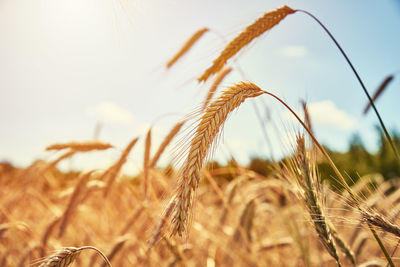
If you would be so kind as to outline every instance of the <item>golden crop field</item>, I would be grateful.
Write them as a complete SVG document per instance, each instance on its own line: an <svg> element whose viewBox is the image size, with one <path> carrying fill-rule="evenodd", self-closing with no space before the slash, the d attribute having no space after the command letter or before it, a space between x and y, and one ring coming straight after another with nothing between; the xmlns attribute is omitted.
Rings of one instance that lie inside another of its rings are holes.
<svg viewBox="0 0 400 267"><path fill-rule="evenodd" d="M0 167L0 266L208 266L400 266L399 254L400 230L398 216L400 212L400 183L398 179L385 177L385 173L371 172L366 166L359 177L350 177L344 167L345 155L339 155L327 150L314 135L312 121L307 112L307 103L303 103L304 119L279 96L249 81L240 81L220 91L219 85L236 67L231 60L242 49L273 28L284 22L285 18L300 13L311 16L326 32L350 65L352 70L370 101L367 107L378 116L387 163L400 167L399 138L389 134L374 103L394 77L390 75L371 98L350 60L326 27L312 13L283 6L262 15L230 41L199 78L199 82L212 81L200 109L191 116L192 122L184 120L176 121L159 147L152 147L152 128L143 136L134 137L120 153L120 157L110 166L89 171L61 171L58 164L81 154L91 155L113 148L113 144L97 140L88 141L68 140L64 143L48 144L47 151L54 151L59 157L51 161L37 160L24 169L5 162ZM296 130L296 139L289 155L277 162L261 163L269 171L264 173L248 166L242 166L233 159L223 166L211 161L226 120L235 120L235 113L243 102L249 102L261 96L268 97L286 109L302 127ZM203 27L194 34L165 65L169 70L184 55L190 57L191 47L210 30ZM171 162L167 167L160 166L159 159L176 140L179 134L183 135L176 160L182 163ZM123 173L122 168L132 158L143 158L143 168L134 178ZM379 155L360 154L350 159L371 166L381 163ZM144 155L135 152L139 138L144 140Z"/></svg>

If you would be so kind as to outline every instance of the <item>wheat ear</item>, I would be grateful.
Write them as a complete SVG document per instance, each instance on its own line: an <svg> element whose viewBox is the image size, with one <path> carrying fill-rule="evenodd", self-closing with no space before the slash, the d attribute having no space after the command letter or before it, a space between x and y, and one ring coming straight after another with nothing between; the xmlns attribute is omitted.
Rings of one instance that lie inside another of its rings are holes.
<svg viewBox="0 0 400 267"><path fill-rule="evenodd" d="M103 150L113 147L109 143L105 143L97 141L90 141L88 142L78 142L60 143L54 144L50 146L46 147L46 150L57 150L70 149L76 151L84 152L94 150Z"/></svg>
<svg viewBox="0 0 400 267"><path fill-rule="evenodd" d="M233 239L237 242L243 241L248 245L253 241L251 233L255 216L255 212L256 204L254 199L251 199L246 205L241 215L239 224L234 234ZM242 239L245 238L245 240Z"/></svg>
<svg viewBox="0 0 400 267"><path fill-rule="evenodd" d="M236 194L238 186L239 183L235 183L232 189L230 190L227 202L227 205L228 207L232 205L233 200ZM230 210L226 208L223 212L220 218L220 223L221 225L225 224L226 218L227 220L228 213Z"/></svg>
<svg viewBox="0 0 400 267"><path fill-rule="evenodd" d="M172 220L173 224L172 235L177 233L181 236L185 230L188 217L193 198L193 194L199 183L200 177L200 171L207 156L210 148L229 114L248 98L261 95L263 92L259 87L252 83L248 82L241 82L229 88L223 92L221 96L211 103L204 112L202 116L192 139L187 157L182 170L182 177L179 186L177 196L177 206Z"/></svg>
<svg viewBox="0 0 400 267"><path fill-rule="evenodd" d="M353 265L354 266L358 266L356 265L355 254L351 248L344 240L339 234L336 229L334 225L329 221L328 220L329 227L331 231L331 233L337 245L351 262Z"/></svg>
<svg viewBox="0 0 400 267"><path fill-rule="evenodd" d="M130 152L137 142L139 138L134 138L128 145L123 152L119 160L106 171L101 177L111 175L108 179L107 184L104 191L104 197L106 197L111 189L112 186L122 167L125 163Z"/></svg>
<svg viewBox="0 0 400 267"><path fill-rule="evenodd" d="M398 237L400 237L400 227L396 225L389 221L381 215L377 213L373 212L371 212L362 209L360 212L362 216L362 220L381 229L382 231L391 233L392 234Z"/></svg>
<svg viewBox="0 0 400 267"><path fill-rule="evenodd" d="M304 115L304 121L305 123L312 133L314 132L312 126L311 118L309 113L309 109L308 109L306 101L302 100L301 103L303 109Z"/></svg>
<svg viewBox="0 0 400 267"><path fill-rule="evenodd" d="M288 109L299 122L308 133L312 140L314 144L326 159L333 170L337 176L341 185L345 188L350 197L350 199L357 208L357 209L361 211L360 202L359 200L353 192L336 166L321 144L318 141L307 126L291 108L281 99L272 93L267 91L262 91L266 94L274 98ZM373 235L379 246L384 254L386 259L391 267L395 266L389 254L383 244L380 238L377 234L375 230L370 223L367 223L368 227ZM373 102L372 105L374 108Z"/></svg>
<svg viewBox="0 0 400 267"><path fill-rule="evenodd" d="M156 165L161 155L169 144L176 135L178 133L185 122L184 121L180 121L182 122L179 122L173 127L169 133L165 138L159 147L157 151L151 161L149 166L150 168L154 168Z"/></svg>
<svg viewBox="0 0 400 267"><path fill-rule="evenodd" d="M201 109L205 110L210 101L215 93L217 88L219 85L224 79L232 70L232 68L228 67L219 72L209 90L205 100L203 104L203 108Z"/></svg>
<svg viewBox="0 0 400 267"><path fill-rule="evenodd" d="M386 77L379 87L377 89L372 97L372 101L375 102L376 100L387 87L389 83L393 80L394 76L392 75L388 75L390 76ZM364 109L363 113L364 115L367 114L371 106L371 102L368 102L368 103Z"/></svg>
<svg viewBox="0 0 400 267"><path fill-rule="evenodd" d="M145 209L144 206L139 206L134 213L129 217L124 226L120 232L120 235L125 235L131 228L135 223L139 221L138 219L141 215Z"/></svg>
<svg viewBox="0 0 400 267"><path fill-rule="evenodd" d="M46 229L42 236L42 246L43 250L42 257L44 257L44 252L47 246L47 242L50 237L50 236L57 224L61 221L62 217L56 217L49 225Z"/></svg>
<svg viewBox="0 0 400 267"><path fill-rule="evenodd" d="M181 58L184 54L188 52L188 51L209 29L207 28L203 28L201 29L200 29L191 36L189 40L187 40L180 50L175 54L173 58L170 59L167 63L167 68L169 68L174 64L175 64L177 60Z"/></svg>
<svg viewBox="0 0 400 267"><path fill-rule="evenodd" d="M113 261L112 260L119 251L122 250L122 249L125 244L130 238L129 234L124 236L120 236L117 240L110 252L107 255L107 259L108 257L109 261ZM105 262L100 266L102 267L106 267L107 265L107 263Z"/></svg>
<svg viewBox="0 0 400 267"><path fill-rule="evenodd" d="M44 262L38 267L66 267L73 263L81 251L88 249L94 250L100 255L101 255L107 265L107 266L111 267L111 264L105 255L98 249L94 247L90 246L86 246L78 248L72 247L68 247L64 248L51 256Z"/></svg>
<svg viewBox="0 0 400 267"><path fill-rule="evenodd" d="M329 226L328 221L322 210L318 192L317 182L315 168L312 162L308 159L305 147L305 142L304 137L298 136L297 139L297 146L296 157L294 161L295 166L293 169L295 177L302 191L302 195L315 229L322 243L331 256L335 259L339 267L341 264L337 253L337 249L332 235L332 231Z"/></svg>
<svg viewBox="0 0 400 267"><path fill-rule="evenodd" d="M177 198L173 197L167 206L162 216L154 230L154 231L150 239L148 240L149 248L150 250L163 236L165 227L167 226L168 222L168 221L176 207Z"/></svg>
<svg viewBox="0 0 400 267"><path fill-rule="evenodd" d="M52 169L61 161L74 155L77 151L71 150L69 150L53 161L51 162L45 167L44 172L45 172Z"/></svg>
<svg viewBox="0 0 400 267"><path fill-rule="evenodd" d="M151 128L150 128L147 133L145 143L144 159L143 163L143 167L144 185L144 191L145 199L147 199L149 194L149 187L150 183L149 178L149 164L150 160L151 140Z"/></svg>
<svg viewBox="0 0 400 267"><path fill-rule="evenodd" d="M58 238L61 238L65 232L67 226L69 221L80 202L81 193L86 186L86 184L89 180L93 171L91 171L81 177L74 190L67 207L64 212L61 218L59 230L58 234Z"/></svg>
<svg viewBox="0 0 400 267"><path fill-rule="evenodd" d="M205 81L212 75L216 73L222 69L226 62L241 50L245 46L257 37L274 27L288 15L297 12L286 5L282 7L272 11L265 13L261 18L257 19L254 23L250 25L233 40L229 43L221 53L218 58L214 60L212 65L204 72L200 78L198 78L199 82Z"/></svg>

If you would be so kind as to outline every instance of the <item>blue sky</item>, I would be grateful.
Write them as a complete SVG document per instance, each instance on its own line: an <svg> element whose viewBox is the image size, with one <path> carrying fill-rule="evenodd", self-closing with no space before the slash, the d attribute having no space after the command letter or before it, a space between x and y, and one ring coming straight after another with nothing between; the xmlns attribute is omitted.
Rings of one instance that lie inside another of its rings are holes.
<svg viewBox="0 0 400 267"><path fill-rule="evenodd" d="M0 133L0 160L10 161L20 166L26 166L37 158L52 159L57 155L43 151L47 145L58 142L91 140L97 122L102 124L100 139L116 146L110 151L75 157L67 166L77 168L106 168L133 138L139 136L142 140L149 126L153 125L154 149L174 124L200 105L211 83L197 84L196 79L218 54L227 42L265 12L286 4L294 8L305 9L317 16L331 31L349 56L367 87L371 93L387 75L395 73L396 77L378 101L377 105L387 126L392 129L400 129L397 114L397 104L400 97L400 1L393 0L377 1L226 1L190 1L86 0L54 1L2 0L0 5L0 120L2 127ZM306 99L309 104L317 138L334 149L343 150L347 148L349 138L354 132L359 132L367 146L373 150L377 141L377 134L373 127L378 123L373 113L362 117L362 111L367 100L350 69L329 38L312 19L300 13L289 16L274 29L260 37L236 57L234 68L239 65L247 79L285 99L293 108L300 109L299 99ZM223 161L231 153L244 164L250 156L270 156L270 149L263 137L251 102L264 111L266 104L275 124L268 123L267 132L272 140L274 156L279 157L290 140L287 129L300 129L284 109L267 96L262 96L245 104L230 117L215 157ZM211 28L188 54L168 71L164 64L196 30L207 27ZM132 152L127 168L128 172L139 169L143 155L143 144L139 143ZM237 70L223 82L221 89L244 79ZM164 163L173 158L175 149L163 156Z"/></svg>

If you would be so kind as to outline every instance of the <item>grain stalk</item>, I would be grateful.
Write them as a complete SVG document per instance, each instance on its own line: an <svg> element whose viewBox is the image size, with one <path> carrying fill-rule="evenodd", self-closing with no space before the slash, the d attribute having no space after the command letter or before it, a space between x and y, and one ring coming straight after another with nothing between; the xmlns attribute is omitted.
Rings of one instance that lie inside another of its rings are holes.
<svg viewBox="0 0 400 267"><path fill-rule="evenodd" d="M164 139L152 159L149 166L151 169L155 167L158 161L162 154L175 136L178 134L185 121L180 121L182 122L179 122L175 125Z"/></svg>
<svg viewBox="0 0 400 267"><path fill-rule="evenodd" d="M286 5L273 11L270 11L264 14L261 18L257 19L254 23L250 25L233 40L226 46L219 56L219 57L214 60L212 65L206 70L198 80L200 82L205 81L212 75L218 73L222 69L226 62L257 37L261 35L275 26L281 21L288 15L294 13L295 11Z"/></svg>
<svg viewBox="0 0 400 267"><path fill-rule="evenodd" d="M168 221L176 208L177 202L177 198L175 197L174 196L168 204L162 216L154 230L152 235L150 239L148 240L149 248L150 249L160 240L164 237L164 230L168 224Z"/></svg>
<svg viewBox="0 0 400 267"><path fill-rule="evenodd" d="M47 147L46 146L46 150L57 150L70 149L74 151L85 152L93 150L103 150L108 149L113 147L108 143L106 143L98 141L90 141L88 142L78 142L60 143L54 144Z"/></svg>
<svg viewBox="0 0 400 267"><path fill-rule="evenodd" d="M266 94L269 95L286 107L289 111L297 120L307 132L316 146L324 156L328 163L336 174L339 181L348 193L353 203L360 212L364 212L360 205L360 199L355 195L334 163L323 147L317 140L311 131L307 126L300 118L285 102L275 95L266 91L262 91ZM368 223L368 227L376 240L380 248L384 254L386 259L391 267L395 266L390 256L376 232L370 223Z"/></svg>
<svg viewBox="0 0 400 267"><path fill-rule="evenodd" d="M244 241L245 243L248 247L250 249L249 244L253 241L251 232L252 230L255 216L255 212L256 204L254 199L251 199L246 205L244 209L240 218L239 224L235 233L233 237L233 239L237 242ZM243 235L243 231L244 233L246 235Z"/></svg>
<svg viewBox="0 0 400 267"><path fill-rule="evenodd" d="M382 231L391 233L399 238L400 238L400 227L394 224L385 218L381 215L375 212L371 212L366 210L361 210L360 212L362 216L362 220L381 229Z"/></svg>
<svg viewBox="0 0 400 267"><path fill-rule="evenodd" d="M58 217L56 217L49 225L44 232L42 236L41 242L42 244L43 252L41 256L44 257L44 252L47 246L48 239L50 238L51 234L52 233L54 229L61 220L62 218L62 216Z"/></svg>
<svg viewBox="0 0 400 267"><path fill-rule="evenodd" d="M250 25L228 44L222 52L219 57L214 60L212 65L206 70L198 80L199 82L206 81L209 77L222 69L226 62L257 37L274 27L288 15L297 12L303 13L309 16L319 24L329 36L338 48L346 60L360 84L369 101L375 113L387 139L397 159L400 164L400 155L388 132L382 119L374 103L365 86L353 65L344 51L337 41L327 28L323 24L321 21L312 14L307 11L299 9L294 10L286 5L273 11L270 11L266 13L254 23Z"/></svg>
<svg viewBox="0 0 400 267"><path fill-rule="evenodd" d="M122 249L125 244L130 238L130 236L128 235L123 236L119 237L109 253L108 253L107 257L109 261L113 261L112 260L119 251L122 250ZM104 262L101 266L101 267L105 267L107 266L107 262Z"/></svg>
<svg viewBox="0 0 400 267"><path fill-rule="evenodd" d="M61 238L65 232L66 229L70 219L78 206L80 202L81 193L86 186L87 181L88 182L93 171L91 171L81 177L79 181L76 185L72 195L71 196L68 204L61 218L59 230L58 234L58 238Z"/></svg>
<svg viewBox="0 0 400 267"><path fill-rule="evenodd" d="M177 60L181 58L184 54L186 54L189 50L209 29L207 28L202 28L193 34L185 43L179 51L175 54L173 58L170 59L167 63L167 68L169 68L176 63Z"/></svg>
<svg viewBox="0 0 400 267"><path fill-rule="evenodd" d="M319 195L318 181L316 176L315 167L307 157L305 145L305 141L303 137L297 136L297 149L295 158L292 163L293 163L292 171L296 180L302 191L301 195L306 206L316 231L322 243L328 252L335 260L338 266L341 266L336 247L328 221L322 210Z"/></svg>
<svg viewBox="0 0 400 267"><path fill-rule="evenodd" d="M95 247L89 246L85 246L78 248L72 247L68 247L64 248L51 256L40 265L39 267L66 267L73 263L77 257L78 257L81 251L86 250L93 250L101 256L105 262L108 267L111 267L111 264L107 258L100 250Z"/></svg>
<svg viewBox="0 0 400 267"><path fill-rule="evenodd" d="M388 132L382 119L374 103L374 101L371 97L360 77L358 73L345 52L344 51L340 45L334 37L321 21L312 14L307 11L299 9L294 11L299 12L301 12L309 16L317 22L324 30L329 36L335 44L340 51L343 56L346 60L348 64L351 68L353 72L361 86L368 99L370 104L374 111L383 130L386 137L389 142L392 149L399 163L400 163L400 155Z"/></svg>
<svg viewBox="0 0 400 267"><path fill-rule="evenodd" d="M150 128L147 133L145 143L145 148L143 166L144 186L144 193L145 199L148 199L149 195L149 189L150 183L149 178L150 180L149 174L150 160L151 140L151 128Z"/></svg>
<svg viewBox="0 0 400 267"><path fill-rule="evenodd" d="M43 171L44 172L46 172L52 169L61 161L67 158L69 158L74 155L77 151L73 150L70 150L60 156L56 159L48 164Z"/></svg>
<svg viewBox="0 0 400 267"><path fill-rule="evenodd" d="M337 245L351 262L354 266L356 266L355 255L351 248L343 239L339 234L336 229L334 225L329 221L328 220L329 227L331 231L331 233Z"/></svg>
<svg viewBox="0 0 400 267"><path fill-rule="evenodd" d="M216 77L215 78L209 90L205 100L204 99L202 110L205 110L212 98L215 93L217 88L219 85L224 79L232 70L233 69L229 67L220 71Z"/></svg>
<svg viewBox="0 0 400 267"><path fill-rule="evenodd" d="M176 197L177 199L177 205L172 220L173 227L171 235L178 233L181 237L186 230L186 226L188 218L188 214L193 201L194 193L198 186L200 178L200 171L207 156L210 148L218 134L229 114L248 98L258 96L262 94L262 90L255 85L249 82L243 82L235 85L224 91L221 96L211 103L207 108L203 114L192 139L187 157L182 169L182 176Z"/></svg>
<svg viewBox="0 0 400 267"><path fill-rule="evenodd" d="M377 101L376 100L387 87L389 83L393 80L394 76L392 75L387 76L384 80L376 90L372 98L373 102ZM369 101L365 108L363 112L363 113L365 116L368 112L371 106L371 104Z"/></svg>
<svg viewBox="0 0 400 267"><path fill-rule="evenodd" d="M105 186L104 193L103 193L106 198L111 189L113 184L119 173L121 169L126 162L128 156L130 152L137 142L139 138L134 138L128 145L124 150L121 156L118 161L107 170L102 176L103 177L109 176L106 187Z"/></svg>

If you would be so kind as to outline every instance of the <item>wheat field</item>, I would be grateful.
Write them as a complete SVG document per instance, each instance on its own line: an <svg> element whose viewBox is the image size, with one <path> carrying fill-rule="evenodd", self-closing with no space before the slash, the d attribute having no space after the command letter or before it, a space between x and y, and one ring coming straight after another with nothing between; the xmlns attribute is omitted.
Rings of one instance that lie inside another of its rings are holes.
<svg viewBox="0 0 400 267"><path fill-rule="evenodd" d="M239 51L273 28L277 30L287 17L302 13L311 16L329 35L349 64L363 89L365 88L350 60L326 27L313 14L284 5L262 15L230 41L205 71L197 79L199 83L212 80L200 109L184 119L176 121L159 147L153 147L151 126L143 136L135 136L120 152L120 157L111 165L89 171L59 170L59 163L71 160L78 154L92 155L113 148L113 144L97 140L83 141L66 139L64 143L49 144L43 149L59 155L52 161L36 160L27 167L19 168L5 162L0 164L0 266L208 266L400 266L399 249L400 239L400 181L395 178L389 179L380 173L372 172L352 178L340 167L332 153L320 144L313 131L312 119L307 114L307 104L303 102L304 118L278 96L250 81L240 81L223 89L219 87L224 78L240 68L231 59L238 56ZM261 97L268 98L282 105L299 123L290 153L278 161L268 162L268 173L262 173L248 166L241 166L234 158L226 165L212 164L214 152L223 134L223 127L227 120L234 120L242 104ZM388 133L374 102L394 77L390 75L378 89L373 98L364 90L369 100L365 112L372 108L377 116L382 130L382 140L386 140L386 155L390 155L399 167L398 140ZM213 29L203 28L193 34L166 64L168 71L184 56L191 57L191 47ZM123 172L124 164L138 158L142 159L143 165L140 172L132 177ZM162 156L172 151L176 154L173 161L166 166L159 163ZM134 149L143 144L144 155ZM175 150L166 149L175 145Z"/></svg>

